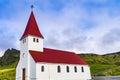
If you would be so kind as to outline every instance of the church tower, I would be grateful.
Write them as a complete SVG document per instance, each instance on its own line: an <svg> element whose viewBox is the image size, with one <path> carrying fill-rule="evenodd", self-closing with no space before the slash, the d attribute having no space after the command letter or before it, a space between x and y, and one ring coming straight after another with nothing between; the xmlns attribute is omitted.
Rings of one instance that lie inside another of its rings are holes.
<svg viewBox="0 0 120 80"><path fill-rule="evenodd" d="M21 48L20 46L21 50L21 54L22 53L26 52L30 50L43 52L43 39L44 39L40 31L39 30L37 23L35 19L33 11L32 11L30 15L30 17L27 24L26 28L20 40L20 44Z"/></svg>
<svg viewBox="0 0 120 80"><path fill-rule="evenodd" d="M35 75L31 75L30 70L31 66L30 65L32 62L30 56L29 51L34 51L43 52L43 40L44 38L41 33L38 26L34 16L34 14L32 10L27 24L24 32L21 38L20 39L20 59L16 69L16 80L31 80L30 78Z"/></svg>

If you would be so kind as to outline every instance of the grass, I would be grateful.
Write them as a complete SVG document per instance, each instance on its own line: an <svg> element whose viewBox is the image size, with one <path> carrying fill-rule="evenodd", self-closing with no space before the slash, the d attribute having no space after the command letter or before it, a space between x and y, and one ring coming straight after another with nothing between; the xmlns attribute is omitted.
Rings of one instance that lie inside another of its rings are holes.
<svg viewBox="0 0 120 80"><path fill-rule="evenodd" d="M120 65L119 67L115 67L111 69L109 69L109 70L102 73L102 76L120 76Z"/></svg>
<svg viewBox="0 0 120 80"><path fill-rule="evenodd" d="M92 76L93 75L101 75L101 74L105 69L105 71L109 69L111 69L115 67L116 67L116 65L104 64L91 64L90 67Z"/></svg>
<svg viewBox="0 0 120 80"><path fill-rule="evenodd" d="M18 62L18 61L15 62L9 65L0 66L0 70L10 68L15 68Z"/></svg>
<svg viewBox="0 0 120 80"><path fill-rule="evenodd" d="M10 69L6 69L0 70L0 80L15 80L15 68L8 68Z"/></svg>

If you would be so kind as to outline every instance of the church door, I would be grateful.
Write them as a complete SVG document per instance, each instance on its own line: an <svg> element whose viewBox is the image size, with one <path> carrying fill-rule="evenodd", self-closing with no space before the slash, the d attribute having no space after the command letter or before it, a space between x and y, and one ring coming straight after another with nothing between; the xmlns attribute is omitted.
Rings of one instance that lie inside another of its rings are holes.
<svg viewBox="0 0 120 80"><path fill-rule="evenodd" d="M22 69L22 80L25 80L25 69L26 68Z"/></svg>

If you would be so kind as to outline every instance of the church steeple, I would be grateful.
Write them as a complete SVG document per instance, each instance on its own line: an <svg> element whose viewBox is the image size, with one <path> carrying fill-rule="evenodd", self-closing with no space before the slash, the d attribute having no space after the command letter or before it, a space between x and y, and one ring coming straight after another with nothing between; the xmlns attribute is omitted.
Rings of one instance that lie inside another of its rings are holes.
<svg viewBox="0 0 120 80"><path fill-rule="evenodd" d="M26 53L25 49L26 50L29 51L27 50L41 51L42 53L43 49L43 39L44 39L42 35L39 30L39 28L35 19L33 11L32 10L28 21L28 22L26 26L26 28L20 40L21 45L21 49L22 53Z"/></svg>
<svg viewBox="0 0 120 80"><path fill-rule="evenodd" d="M34 15L33 11L31 11L30 17L27 24L26 28L20 40L21 40L29 35L38 37L43 39L44 38L40 32L36 21Z"/></svg>

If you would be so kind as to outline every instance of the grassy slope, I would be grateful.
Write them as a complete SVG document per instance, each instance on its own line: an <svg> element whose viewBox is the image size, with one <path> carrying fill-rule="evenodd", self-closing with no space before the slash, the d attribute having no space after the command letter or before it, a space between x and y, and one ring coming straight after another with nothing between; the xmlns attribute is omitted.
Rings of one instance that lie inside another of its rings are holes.
<svg viewBox="0 0 120 80"><path fill-rule="evenodd" d="M119 53L109 54L103 55L89 54L79 54L79 56L81 56L90 66L91 71L92 75L103 76L115 76L120 75L120 53L118 52Z"/></svg>
<svg viewBox="0 0 120 80"><path fill-rule="evenodd" d="M7 65L0 67L0 80L5 80L3 79L11 80L15 80L15 68L17 64L18 61L15 62L10 65Z"/></svg>
<svg viewBox="0 0 120 80"><path fill-rule="evenodd" d="M19 51L14 49L8 49L5 53L3 57L0 57L0 80L15 80L15 68L18 62L19 56Z"/></svg>
<svg viewBox="0 0 120 80"><path fill-rule="evenodd" d="M15 68L10 68L6 69L0 70L0 80L5 80L3 79L8 80L15 80Z"/></svg>

